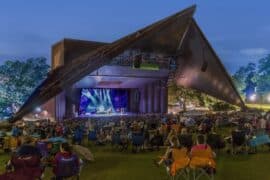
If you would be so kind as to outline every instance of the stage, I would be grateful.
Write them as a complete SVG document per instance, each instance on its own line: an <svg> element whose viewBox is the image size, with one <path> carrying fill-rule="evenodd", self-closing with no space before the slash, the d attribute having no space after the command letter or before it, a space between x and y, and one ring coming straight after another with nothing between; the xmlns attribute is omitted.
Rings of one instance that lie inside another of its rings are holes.
<svg viewBox="0 0 270 180"><path fill-rule="evenodd" d="M87 115L83 115L77 116L80 118L95 118L110 117L127 117L136 116L139 114L135 113L127 112L125 113L111 113L95 114Z"/></svg>

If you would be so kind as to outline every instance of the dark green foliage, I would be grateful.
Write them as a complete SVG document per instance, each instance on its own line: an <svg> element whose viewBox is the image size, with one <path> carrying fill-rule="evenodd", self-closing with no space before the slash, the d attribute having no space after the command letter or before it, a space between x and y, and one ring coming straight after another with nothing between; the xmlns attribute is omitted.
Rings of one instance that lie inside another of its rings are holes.
<svg viewBox="0 0 270 180"><path fill-rule="evenodd" d="M46 62L46 58L41 57L37 58L31 58L24 61L18 61L20 60L12 61L7 61L2 65L0 67L0 119L4 116L9 116L12 111L12 105L18 107L22 105L27 99L31 94L36 87L45 79L49 70L49 66ZM7 110L8 107L11 110Z"/></svg>
<svg viewBox="0 0 270 180"><path fill-rule="evenodd" d="M245 66L240 67L232 77L233 80L237 88L239 93L243 95L243 94L248 88L252 86L256 86L256 71L257 69L256 64L252 63L249 63Z"/></svg>
<svg viewBox="0 0 270 180"><path fill-rule="evenodd" d="M240 67L232 77L233 80L240 94L243 95L244 92L255 87L256 87L256 92L259 96L263 97L267 97L269 95L270 91L270 54L265 57L259 60L257 65L253 63L250 63L245 66ZM267 99L258 99L258 101L263 101L264 103Z"/></svg>
<svg viewBox="0 0 270 180"><path fill-rule="evenodd" d="M177 103L181 104L184 111L186 110L186 104L190 102L191 102L194 104L201 106L208 106L213 103L217 101L216 99L210 96L200 92L196 90L178 86L174 83L173 83L168 87L169 103L175 104L173 103Z"/></svg>
<svg viewBox="0 0 270 180"><path fill-rule="evenodd" d="M266 57L259 60L258 71L259 78L257 80L257 88L258 92L262 94L269 93L270 91L270 55L266 56Z"/></svg>
<svg viewBox="0 0 270 180"><path fill-rule="evenodd" d="M237 109L233 106L227 103L220 101L221 102L216 102L211 105L211 109L214 111L226 111L233 110Z"/></svg>

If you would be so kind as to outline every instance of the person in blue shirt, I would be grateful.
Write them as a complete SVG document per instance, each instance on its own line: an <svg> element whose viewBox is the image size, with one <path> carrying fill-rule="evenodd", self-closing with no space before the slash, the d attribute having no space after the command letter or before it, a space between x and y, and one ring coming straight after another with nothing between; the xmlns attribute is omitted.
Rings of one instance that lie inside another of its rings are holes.
<svg viewBox="0 0 270 180"><path fill-rule="evenodd" d="M17 137L18 137L20 133L20 129L15 125L14 125L11 132L12 136Z"/></svg>
<svg viewBox="0 0 270 180"><path fill-rule="evenodd" d="M83 137L83 131L81 127L79 126L78 125L75 129L74 136L74 143L78 143L80 145L82 141Z"/></svg>

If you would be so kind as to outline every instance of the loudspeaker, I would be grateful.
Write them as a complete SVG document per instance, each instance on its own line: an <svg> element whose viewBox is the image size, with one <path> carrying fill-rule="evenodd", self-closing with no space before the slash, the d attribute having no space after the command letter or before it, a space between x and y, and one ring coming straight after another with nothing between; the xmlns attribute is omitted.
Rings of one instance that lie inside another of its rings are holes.
<svg viewBox="0 0 270 180"><path fill-rule="evenodd" d="M204 72L206 71L208 66L208 62L205 61L204 60L201 68L201 71Z"/></svg>
<svg viewBox="0 0 270 180"><path fill-rule="evenodd" d="M136 68L140 68L142 60L142 55L140 54L135 56L134 55L133 62L133 67Z"/></svg>

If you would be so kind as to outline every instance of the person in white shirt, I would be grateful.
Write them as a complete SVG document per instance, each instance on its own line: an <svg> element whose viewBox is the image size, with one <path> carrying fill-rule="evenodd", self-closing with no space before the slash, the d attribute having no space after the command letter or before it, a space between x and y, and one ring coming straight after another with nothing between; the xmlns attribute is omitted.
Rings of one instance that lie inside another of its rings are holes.
<svg viewBox="0 0 270 180"><path fill-rule="evenodd" d="M259 132L260 132L264 133L266 129L267 122L265 118L262 116L259 118L258 124L258 128Z"/></svg>

